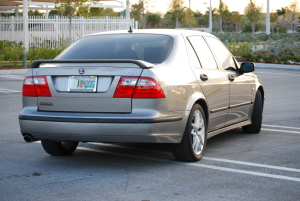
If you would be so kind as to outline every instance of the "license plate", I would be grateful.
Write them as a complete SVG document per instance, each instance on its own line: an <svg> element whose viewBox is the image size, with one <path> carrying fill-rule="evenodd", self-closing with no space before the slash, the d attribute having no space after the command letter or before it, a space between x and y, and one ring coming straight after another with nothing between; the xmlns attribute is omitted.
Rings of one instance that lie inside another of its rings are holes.
<svg viewBox="0 0 300 201"><path fill-rule="evenodd" d="M97 76L69 76L68 87L68 91L79 92L94 92L96 91L97 81Z"/></svg>

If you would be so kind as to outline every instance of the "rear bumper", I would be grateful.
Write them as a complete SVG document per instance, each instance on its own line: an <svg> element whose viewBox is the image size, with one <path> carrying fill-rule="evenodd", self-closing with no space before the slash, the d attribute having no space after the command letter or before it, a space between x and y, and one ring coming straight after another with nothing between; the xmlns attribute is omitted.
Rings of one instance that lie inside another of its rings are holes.
<svg viewBox="0 0 300 201"><path fill-rule="evenodd" d="M29 134L37 140L44 139L62 141L98 142L135 142L158 143L180 143L185 126L185 118L181 116L173 117L147 118L122 118L78 117L54 116L21 114L18 116L22 135Z"/></svg>

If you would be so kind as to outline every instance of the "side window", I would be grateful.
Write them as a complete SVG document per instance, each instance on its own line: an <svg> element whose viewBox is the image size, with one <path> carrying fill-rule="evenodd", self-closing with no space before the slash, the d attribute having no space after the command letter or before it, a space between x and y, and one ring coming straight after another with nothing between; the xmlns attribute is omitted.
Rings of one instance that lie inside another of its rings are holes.
<svg viewBox="0 0 300 201"><path fill-rule="evenodd" d="M205 41L203 37L199 36L195 36L191 37L188 37L188 39L195 50L201 64L202 68L211 69L218 69L217 64L214 58L210 49Z"/></svg>
<svg viewBox="0 0 300 201"><path fill-rule="evenodd" d="M221 42L215 38L211 37L207 37L207 39L214 52L217 59L223 70L236 70L237 68L233 58L228 49L224 46L222 42Z"/></svg>
<svg viewBox="0 0 300 201"><path fill-rule="evenodd" d="M201 66L197 56L193 48L190 43L191 42L187 42L189 52L190 56L193 66L197 68L201 68Z"/></svg>

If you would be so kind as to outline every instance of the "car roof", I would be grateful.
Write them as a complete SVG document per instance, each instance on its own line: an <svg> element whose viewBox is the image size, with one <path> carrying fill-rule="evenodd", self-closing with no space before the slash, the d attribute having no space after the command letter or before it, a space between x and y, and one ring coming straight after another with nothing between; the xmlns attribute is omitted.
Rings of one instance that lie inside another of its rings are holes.
<svg viewBox="0 0 300 201"><path fill-rule="evenodd" d="M180 35L188 36L197 35L207 35L211 36L213 35L205 32L191 30L177 29L133 29L132 32L132 34L136 33L140 33L157 34L161 34L173 36ZM120 30L116 31L111 31L96 33L88 35L88 36L106 34L122 34L127 33L129 34L128 30Z"/></svg>

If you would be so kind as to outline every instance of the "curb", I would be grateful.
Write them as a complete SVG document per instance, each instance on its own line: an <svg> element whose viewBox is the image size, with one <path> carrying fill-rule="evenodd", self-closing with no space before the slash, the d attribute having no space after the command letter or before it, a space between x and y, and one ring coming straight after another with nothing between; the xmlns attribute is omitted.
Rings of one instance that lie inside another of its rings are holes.
<svg viewBox="0 0 300 201"><path fill-rule="evenodd" d="M254 63L256 67L261 68L276 69L291 70L300 70L300 65L292 65L278 64L274 64L258 63Z"/></svg>

